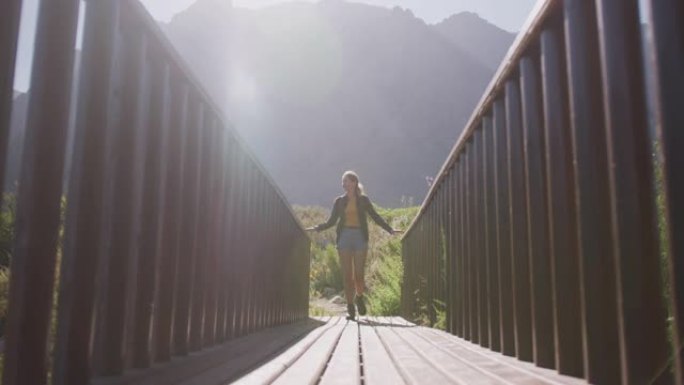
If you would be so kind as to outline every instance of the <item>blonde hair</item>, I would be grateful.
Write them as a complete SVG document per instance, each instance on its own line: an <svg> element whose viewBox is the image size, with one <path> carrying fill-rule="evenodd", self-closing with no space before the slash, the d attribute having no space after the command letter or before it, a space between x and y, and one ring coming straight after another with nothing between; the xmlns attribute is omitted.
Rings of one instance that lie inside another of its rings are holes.
<svg viewBox="0 0 684 385"><path fill-rule="evenodd" d="M356 192L357 196L360 196L364 194L363 185L360 183L358 175L353 171L349 170L350 171L346 171L343 175L343 179L348 179L355 183L356 183Z"/></svg>

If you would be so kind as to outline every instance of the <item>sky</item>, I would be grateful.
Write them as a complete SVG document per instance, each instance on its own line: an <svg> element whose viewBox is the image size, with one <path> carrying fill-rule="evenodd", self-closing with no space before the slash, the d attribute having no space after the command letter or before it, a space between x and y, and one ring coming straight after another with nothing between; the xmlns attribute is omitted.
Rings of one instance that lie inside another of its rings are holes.
<svg viewBox="0 0 684 385"><path fill-rule="evenodd" d="M516 33L524 23L537 0L347 0L354 2L363 3L391 8L397 6L411 10L418 17L431 24L437 23L454 14L465 11L477 12L481 17L504 29ZM37 11L39 0L24 0L23 5L14 89L25 92L29 86L32 49ZM175 14L184 10L197 0L141 0L156 20L169 21ZM293 0L232 0L234 6L256 9ZM320 0L298 0L300 1L315 2ZM230 0L212 0L216 1L232 1Z"/></svg>

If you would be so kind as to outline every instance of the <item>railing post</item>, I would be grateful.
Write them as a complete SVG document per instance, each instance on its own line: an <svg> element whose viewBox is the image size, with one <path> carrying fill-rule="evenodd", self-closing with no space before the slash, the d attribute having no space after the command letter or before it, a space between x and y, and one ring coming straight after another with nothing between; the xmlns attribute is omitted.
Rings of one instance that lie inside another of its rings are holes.
<svg viewBox="0 0 684 385"><path fill-rule="evenodd" d="M608 170L602 102L601 97L602 93L595 7L595 1L579 0L566 0L564 4L570 99L570 110L576 183L576 197L578 212L578 230L583 301L583 336L585 347L585 374L590 382L602 384L615 384L621 382L619 343L617 321L616 287L612 245L612 227L610 219L610 201L608 181Z"/></svg>
<svg viewBox="0 0 684 385"><path fill-rule="evenodd" d="M73 157L65 225L65 237L61 269L58 315L52 382L57 385L83 385L89 383L92 360L90 349L92 336L99 267L103 257L102 239L103 231L103 201L106 182L105 151L107 144L108 121L110 114L108 98L111 88L114 36L116 28L117 2L90 1L86 8L79 95L76 102L80 107L77 111Z"/></svg>
<svg viewBox="0 0 684 385"><path fill-rule="evenodd" d="M617 284L618 326L620 333L621 363L623 383L649 383L656 380L668 358L666 314L662 298L656 221L654 208L652 143L648 131L647 107L645 93L642 50L640 44L642 28L640 21L638 0L597 0L604 106L609 166L613 250Z"/></svg>
<svg viewBox="0 0 684 385"><path fill-rule="evenodd" d="M176 350L174 346L174 316L176 312L176 300L177 266L180 253L182 220L183 188L190 177L183 174L184 159L188 157L186 139L188 115L188 85L180 78L176 69L172 69L171 75L169 111L170 110L169 132L167 136L164 193L160 253L160 275L159 288L156 301L159 305L155 315L156 342L155 357L155 362L165 362L171 359L172 353Z"/></svg>
<svg viewBox="0 0 684 385"><path fill-rule="evenodd" d="M483 118L483 149L484 177L483 192L485 212L485 243L488 266L488 312L489 316L488 323L488 331L490 338L490 346L492 350L501 352L500 317L499 267L499 259L496 235L496 196L494 168L494 162L495 158L494 151L494 123L492 117L488 116Z"/></svg>
<svg viewBox="0 0 684 385"><path fill-rule="evenodd" d="M443 223L446 243L445 248L445 269L446 289L445 294L446 331L453 334L454 332L454 319L453 315L454 309L454 289L453 285L455 281L454 272L454 236L455 234L453 222L454 215L453 204L453 196L454 188L453 184L454 168L452 167L448 172L444 186L445 191L444 196L444 204Z"/></svg>
<svg viewBox="0 0 684 385"><path fill-rule="evenodd" d="M201 154L204 117L204 106L193 94L189 99L188 115L189 119L186 120L185 143L183 162L183 176L181 220L178 261L177 266L176 296L174 322L174 355L186 355L191 351L190 340L190 328L192 324L192 292L196 266L198 234L197 230L198 214L198 201L201 171Z"/></svg>
<svg viewBox="0 0 684 385"><path fill-rule="evenodd" d="M427 288L428 286L428 314L430 326L434 327L436 320L436 288L438 284L437 266L438 254L438 246L437 233L438 229L436 221L437 217L437 204L433 202L429 211L428 220L428 233L426 239L426 247L428 255Z"/></svg>
<svg viewBox="0 0 684 385"><path fill-rule="evenodd" d="M219 273L222 267L222 262L220 249L225 199L225 161L227 148L226 143L227 134L223 131L217 119L213 119L212 128L216 136L213 141L212 162L212 173L209 214L209 229L207 237L207 266L206 273L208 281L208 290L204 330L204 346L211 346L220 342L219 321L219 289L221 277Z"/></svg>
<svg viewBox="0 0 684 385"><path fill-rule="evenodd" d="M19 27L22 4L22 0L6 0L2 6L3 22L0 26L0 192L3 191L6 161L7 146L11 127L11 119L14 94L14 79Z"/></svg>
<svg viewBox="0 0 684 385"><path fill-rule="evenodd" d="M568 88L565 76L566 70L563 41L562 18L554 22L553 27L545 30L541 36L541 50L543 78L544 118L548 195L547 199L549 222L549 252L552 257L551 266L554 291L554 338L556 346L556 368L560 373L581 377L584 372L582 356L583 352L581 318L580 281L575 194L575 182L568 110Z"/></svg>
<svg viewBox="0 0 684 385"><path fill-rule="evenodd" d="M499 99L494 102L493 108L494 148L494 165L496 198L496 238L497 250L499 258L500 289L500 329L501 349L503 354L513 356L517 353L514 327L515 323L514 318L513 284L512 280L513 268L511 256L511 233L510 210L508 194L509 189L508 168L509 160L507 142L508 142L506 105L505 100Z"/></svg>
<svg viewBox="0 0 684 385"><path fill-rule="evenodd" d="M113 162L113 182L105 204L110 206L111 218L108 243L110 252L105 280L106 286L104 293L104 311L100 318L102 322L102 360L98 372L105 375L121 374L126 367L127 349L126 321L132 304L130 296L136 283L131 273L131 267L136 261L135 257L137 245L133 236L137 216L135 215L137 154L141 143L138 133L143 112L141 93L144 82L142 71L146 47L145 39L136 38L136 43L129 47L124 47L120 42L115 50L122 55L122 65L117 70L116 76L123 76L119 101L119 118L114 121L112 150ZM122 17L119 27L119 34L140 34L139 24Z"/></svg>
<svg viewBox="0 0 684 385"><path fill-rule="evenodd" d="M463 176L464 196L463 200L464 212L464 237L465 243L464 264L463 275L464 273L465 323L465 339L477 343L477 333L475 328L476 324L474 303L474 276L472 251L473 249L473 212L472 171L472 142L467 142L464 149L463 156L464 165Z"/></svg>
<svg viewBox="0 0 684 385"><path fill-rule="evenodd" d="M234 291L235 271L234 263L236 251L235 245L237 238L237 234L240 230L237 221L239 210L238 200L240 192L240 184L238 179L239 165L239 150L235 141L231 137L231 146L228 154L227 195L227 199L225 210L226 221L223 234L224 239L223 254L224 261L223 278L223 287L222 289L225 293L225 323L224 341L234 337L235 324L234 320L235 310L235 295Z"/></svg>
<svg viewBox="0 0 684 385"><path fill-rule="evenodd" d="M214 170L212 163L213 142L216 136L214 130L211 112L203 105L201 122L197 126L198 135L201 135L200 144L197 199L197 214L195 230L195 240L193 268L193 274L191 294L192 299L190 307L191 319L189 328L190 352L202 350L204 338L206 310L205 306L210 280L207 274L207 269L210 234L210 225L211 181Z"/></svg>
<svg viewBox="0 0 684 385"><path fill-rule="evenodd" d="M243 219L245 207L244 202L245 190L244 171L244 154L240 151L236 151L234 160L233 173L233 184L232 188L231 201L229 209L233 214L231 218L231 229L233 229L230 236L229 255L229 259L228 264L229 268L228 291L228 338L236 338L239 334L239 317L241 313L240 307L241 303L240 278L243 274L240 270L243 264L238 262L244 260L244 254L242 250L242 240L245 229L245 224Z"/></svg>
<svg viewBox="0 0 684 385"><path fill-rule="evenodd" d="M670 277L671 283L670 295L674 318L673 336L675 356L673 359L677 385L684 385L684 342L684 235L684 171L684 152L681 147L684 142L684 110L681 103L684 98L684 36L684 4L678 0L647 0L649 18L648 29L653 39L647 59L653 66L653 92L655 96L654 111L661 150L663 168L662 191L664 198L664 215L666 219L667 238L665 242L668 262L671 267Z"/></svg>
<svg viewBox="0 0 684 385"><path fill-rule="evenodd" d="M233 265L236 269L235 281L236 283L236 316L235 320L236 336L243 336L246 332L246 316L248 305L247 291L248 289L247 282L249 271L248 265L250 256L248 250L247 234L249 234L249 217L251 213L250 191L251 193L250 179L249 162L244 155L241 159L240 175L241 191L239 204L240 206L239 235L236 240L236 246L237 246L235 263Z"/></svg>
<svg viewBox="0 0 684 385"><path fill-rule="evenodd" d="M259 175L258 180L260 191L258 196L259 200L257 215L260 223L257 224L255 231L259 233L262 238L262 240L256 244L257 250L256 261L254 275L255 279L254 288L257 301L255 323L258 330L265 326L265 319L267 308L266 297L268 290L268 284L264 285L261 280L268 277L268 268L269 264L266 258L268 257L268 243L271 233L268 228L267 197L267 185L266 180L263 175ZM301 245L299 250L301 251Z"/></svg>
<svg viewBox="0 0 684 385"><path fill-rule="evenodd" d="M455 225L455 188L454 184L455 172L455 168L453 167L449 170L449 174L445 188L446 189L445 200L446 209L445 218L446 259L445 273L446 279L446 292L445 303L446 301L447 331L452 334L455 334L455 322L454 318L456 293L455 292L455 284L456 280L455 271L455 242L456 238Z"/></svg>
<svg viewBox="0 0 684 385"><path fill-rule="evenodd" d="M519 83L517 78L508 81L506 85L506 103L508 142L508 153L509 203L511 230L511 256L513 283L513 297L516 346L516 355L520 360L533 361L531 317L531 300L529 266L529 256L527 232L527 214L525 176L523 150L523 141L521 100Z"/></svg>
<svg viewBox="0 0 684 385"><path fill-rule="evenodd" d="M150 75L150 90L147 97L150 102L145 144L145 170L142 185L143 190L140 214L140 241L138 247L137 292L134 316L135 320L132 342L132 366L138 368L150 367L152 360L153 346L152 342L153 322L155 312L155 289L159 280L160 270L160 250L158 246L162 234L160 217L163 192L162 162L166 161L169 130L166 130L169 118L168 100L169 96L169 66L155 58L148 57L148 71Z"/></svg>
<svg viewBox="0 0 684 385"><path fill-rule="evenodd" d="M31 91L22 171L17 202L17 223L12 264L4 362L3 383L9 385L46 383L46 361L47 335L51 314L59 233L62 180L70 102L79 1L73 0L55 0L40 3L31 80ZM12 0L9 11L9 22L0 28L11 30L1 36L8 39L8 43L3 43L3 54L12 54L14 42L17 4ZM4 136L6 100L6 92L12 93L10 77L3 81L0 98L0 136ZM3 78L11 72L8 68L1 68ZM3 56L0 62L14 66ZM0 154L5 155L4 149L0 147Z"/></svg>
<svg viewBox="0 0 684 385"><path fill-rule="evenodd" d="M520 63L524 145L524 158L527 212L528 222L527 226L529 258L530 264L529 268L532 300L532 329L534 362L541 367L555 368L555 346L553 332L552 290L548 235L548 221L546 197L546 167L543 149L544 138L543 133L543 115L541 93L541 75L535 49L534 58L530 55L521 59Z"/></svg>
<svg viewBox="0 0 684 385"><path fill-rule="evenodd" d="M486 212L484 194L484 176L483 128L481 123L474 133L474 164L475 224L474 228L475 234L474 240L475 248L475 261L477 272L477 291L479 344L486 348L490 347L490 339L488 323L489 316L488 311L488 257L486 253L485 237L486 225L485 221L486 217Z"/></svg>
<svg viewBox="0 0 684 385"><path fill-rule="evenodd" d="M457 334L459 337L466 338L467 300L466 273L465 263L467 255L466 252L466 217L465 196L465 181L464 177L465 169L465 155L460 155L457 165L456 191L457 201L457 219L456 223L457 239L457 259L456 266L458 279L457 284L458 299L457 306L458 311L457 318Z"/></svg>

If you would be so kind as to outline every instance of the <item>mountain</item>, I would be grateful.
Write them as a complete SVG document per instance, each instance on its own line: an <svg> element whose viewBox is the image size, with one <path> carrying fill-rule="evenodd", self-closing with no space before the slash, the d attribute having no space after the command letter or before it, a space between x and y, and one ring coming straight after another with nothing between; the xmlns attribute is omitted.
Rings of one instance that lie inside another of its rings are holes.
<svg viewBox="0 0 684 385"><path fill-rule="evenodd" d="M486 66L495 72L515 38L515 34L506 31L494 25L479 17L477 14L469 12L462 12L446 19L440 23L433 26L436 31L447 39L453 44L477 59L482 65Z"/></svg>
<svg viewBox="0 0 684 385"><path fill-rule="evenodd" d="M497 65L468 51L468 44L455 44L460 36L444 37L451 29L428 25L409 11L399 8L390 9L336 0L326 0L316 3L285 3L256 11L230 7L222 0L200 0L162 27L173 43L273 177L291 203L329 205L341 191L339 177L348 169L357 170L371 198L382 206L399 207L403 198L411 197L416 204L422 200L429 187L426 181L438 171L487 85ZM487 31L488 25L483 26L472 26L475 31Z"/></svg>

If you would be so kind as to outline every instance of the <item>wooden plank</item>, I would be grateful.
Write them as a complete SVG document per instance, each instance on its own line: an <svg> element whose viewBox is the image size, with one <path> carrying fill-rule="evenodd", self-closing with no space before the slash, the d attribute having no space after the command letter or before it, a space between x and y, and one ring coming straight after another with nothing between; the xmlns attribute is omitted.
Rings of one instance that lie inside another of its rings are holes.
<svg viewBox="0 0 684 385"><path fill-rule="evenodd" d="M340 322L325 332L322 337L283 373L272 384L315 384L319 379L324 370L329 359L345 327L350 322Z"/></svg>
<svg viewBox="0 0 684 385"><path fill-rule="evenodd" d="M237 380L238 383L246 385L251 384L262 384L271 383L286 370L290 367L304 354L329 330L334 326L342 322L342 317L329 317L326 321L322 318L313 317L315 321L326 322L311 332L304 338L289 348L284 352L243 377Z"/></svg>
<svg viewBox="0 0 684 385"><path fill-rule="evenodd" d="M373 317L372 320L378 322L378 323L382 323L390 325L409 326L416 326L416 324L411 322L407 320L402 317Z"/></svg>
<svg viewBox="0 0 684 385"><path fill-rule="evenodd" d="M410 346L424 361L423 365L431 367L449 380L449 383L460 384L495 384L506 383L504 379L483 370L479 370L459 355L453 354L446 349L442 349L417 335L415 331L423 328L411 328L409 329L394 329L392 330L402 341Z"/></svg>
<svg viewBox="0 0 684 385"><path fill-rule="evenodd" d="M552 370L538 367L531 363L524 362L481 347L438 330L421 327L409 329L413 333L446 351L456 359L462 359L478 371L487 372L499 378L504 379L504 383L523 384L563 384L572 385L587 384L586 380L562 375Z"/></svg>
<svg viewBox="0 0 684 385"><path fill-rule="evenodd" d="M375 332L373 327L361 324L360 327L361 347L363 363L363 376L364 384L368 385L383 384L401 384L405 383L392 359Z"/></svg>
<svg viewBox="0 0 684 385"><path fill-rule="evenodd" d="M356 323L347 323L324 373L320 380L319 384L324 385L329 385L360 384L361 382L359 325Z"/></svg>
<svg viewBox="0 0 684 385"><path fill-rule="evenodd" d="M396 329L387 327L376 327L375 330L383 344L396 366L399 372L406 382L413 384L423 383L428 384L438 384L453 383L453 380L443 374L430 365L428 360L413 349L413 347L400 338L395 332Z"/></svg>
<svg viewBox="0 0 684 385"><path fill-rule="evenodd" d="M291 345L319 326L320 322L301 322L272 329L233 340L226 344L209 349L144 370L133 370L120 377L105 377L95 378L90 385L155 385L159 384L172 385L216 384L229 382L253 368L260 363Z"/></svg>
<svg viewBox="0 0 684 385"><path fill-rule="evenodd" d="M270 378L251 377L251 373L258 372L262 374L267 373L261 371L261 365L274 357L278 360L282 357L287 356L290 351L302 347L302 342L311 340L311 336L320 336L322 332L330 328L335 322L329 324L314 320L309 320L304 323L311 326L303 331L294 329L285 333L281 333L277 336L278 340L270 340L257 350L251 348L229 360L224 361L222 365L207 371L195 377L178 385L197 385L233 383L242 384L248 383L259 384L269 384L277 374ZM281 372L286 369L280 363L278 368ZM288 330L289 326L277 328L278 329ZM268 330L257 334L269 334ZM237 377L246 373L250 373L242 377ZM250 377L252 382L245 381Z"/></svg>

